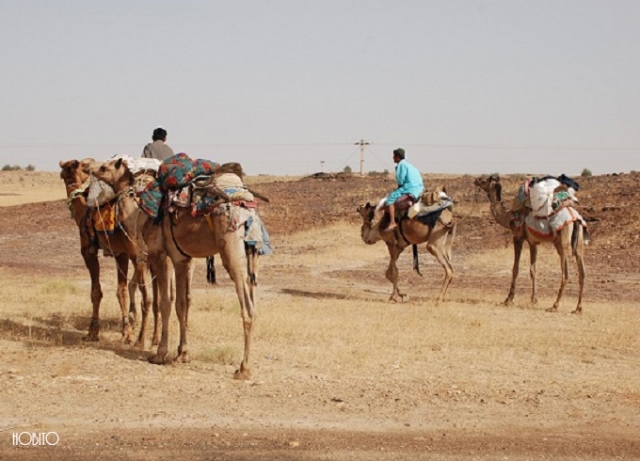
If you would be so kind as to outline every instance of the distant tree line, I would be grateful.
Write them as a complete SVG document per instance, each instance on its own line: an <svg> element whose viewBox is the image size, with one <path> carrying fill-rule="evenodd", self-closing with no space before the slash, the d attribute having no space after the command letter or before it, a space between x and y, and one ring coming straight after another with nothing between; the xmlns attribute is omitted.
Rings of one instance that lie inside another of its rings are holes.
<svg viewBox="0 0 640 461"><path fill-rule="evenodd" d="M12 165L6 164L3 166L1 171L35 171L36 167L33 165L28 165L23 169L21 166L17 165Z"/></svg>

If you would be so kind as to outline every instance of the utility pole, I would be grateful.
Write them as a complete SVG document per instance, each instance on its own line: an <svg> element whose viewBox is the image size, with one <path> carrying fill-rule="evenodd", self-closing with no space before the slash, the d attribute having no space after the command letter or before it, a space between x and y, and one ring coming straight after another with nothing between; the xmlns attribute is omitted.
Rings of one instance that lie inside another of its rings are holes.
<svg viewBox="0 0 640 461"><path fill-rule="evenodd" d="M362 138L359 142L354 143L355 145L359 145L360 147L360 175L363 176L364 174L364 150L365 146L370 144L369 142L365 142Z"/></svg>
<svg viewBox="0 0 640 461"><path fill-rule="evenodd" d="M320 161L321 168L321 172L324 172L324 165L325 161L323 160Z"/></svg>

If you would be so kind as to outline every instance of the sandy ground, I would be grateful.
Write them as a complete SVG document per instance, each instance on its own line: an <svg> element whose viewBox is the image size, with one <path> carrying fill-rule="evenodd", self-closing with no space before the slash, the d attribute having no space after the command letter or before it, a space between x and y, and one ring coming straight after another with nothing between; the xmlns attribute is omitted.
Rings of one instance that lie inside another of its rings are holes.
<svg viewBox="0 0 640 461"><path fill-rule="evenodd" d="M528 305L525 269L516 306L509 309L499 304L506 294L511 261L504 235L491 223L460 235L455 262L457 275L446 303L433 305L438 286L425 284L425 278L441 279L440 268L423 255L423 279L410 272L410 258L403 259L404 286L412 297L407 304L387 304L390 287L383 274L386 266L385 248L366 247L367 256L353 262L351 248L359 244L359 228L350 203L338 205L346 219L333 219L355 230L330 244L332 209L327 210L314 241L306 242L276 217L305 216L294 204L303 195L322 196L325 183L303 182L263 184L275 203L263 212L278 251L263 263L259 295L261 310L254 347L252 380L239 382L231 379L235 365L196 358L189 364L153 366L145 361L150 352L121 344L112 286L115 275L112 261L103 257L103 335L100 343L83 343L90 313L87 278L77 247L78 236L61 200L18 207L0 207L0 273L5 294L22 279L54 275L84 287L85 304L73 309L78 315L62 320L39 293L16 295L16 303L25 302L31 317L7 314L0 330L0 343L5 352L0 363L0 459L39 459L152 460L158 459L235 460L369 460L546 459L561 460L640 459L640 425L639 342L636 335L639 274L636 254L614 263L592 255L628 253L620 245L617 232L595 244L588 262L590 283L583 316L570 315L576 292L575 281L559 314L544 313L557 287L557 272L540 274L541 306ZM305 316L330 323L320 332L301 330L302 338L268 340L275 322L299 321ZM221 270L219 288L206 287L201 265L193 282L201 300L193 309L202 309L211 296L232 296L232 286ZM22 433L54 433L60 438L56 446L15 446L13 436ZM552 251L543 252L541 266L547 272L557 271ZM470 229L472 219L488 219L473 205L460 229ZM195 349L223 334L213 324L210 337L197 337ZM397 356L375 351L377 345L387 348L395 344ZM367 183L353 203L377 188ZM602 205L594 205L593 215L602 221ZM362 352L360 342L369 337L368 347Z"/></svg>

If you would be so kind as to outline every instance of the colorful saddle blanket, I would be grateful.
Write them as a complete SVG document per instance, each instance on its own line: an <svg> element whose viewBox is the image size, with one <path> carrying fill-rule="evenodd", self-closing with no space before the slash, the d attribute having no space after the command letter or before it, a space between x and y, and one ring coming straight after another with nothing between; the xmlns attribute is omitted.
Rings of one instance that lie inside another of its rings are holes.
<svg viewBox="0 0 640 461"><path fill-rule="evenodd" d="M97 208L87 208L85 223L87 232L91 241L97 243L97 239L98 233L109 235L111 235L115 232L116 226L116 205L111 203L107 203Z"/></svg>
<svg viewBox="0 0 640 461"><path fill-rule="evenodd" d="M218 163L202 159L192 160L186 153L180 153L163 161L159 168L156 180L149 183L147 187L140 196L140 207L150 216L154 218L158 217L159 211L167 191L180 189L191 183L196 177L210 175L216 172L220 166Z"/></svg>

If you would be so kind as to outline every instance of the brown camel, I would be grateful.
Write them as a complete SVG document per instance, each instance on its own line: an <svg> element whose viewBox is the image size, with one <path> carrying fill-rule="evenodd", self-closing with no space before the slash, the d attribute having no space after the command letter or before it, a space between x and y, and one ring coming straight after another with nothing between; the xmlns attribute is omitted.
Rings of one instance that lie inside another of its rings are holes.
<svg viewBox="0 0 640 461"><path fill-rule="evenodd" d="M398 226L392 232L384 231L389 222L389 217L386 213L374 224L375 206L368 203L357 208L358 213L363 217L363 223L361 230L362 240L367 244L374 244L381 240L387 245L390 257L390 261L385 276L394 285L389 301L398 301L398 295L403 302L405 294L401 293L398 286L398 269L396 263L400 255L408 245L414 245L414 255L418 255L416 245L427 243L426 249L438 260L445 272L443 283L437 301L442 301L452 280L454 271L452 265L452 247L455 236L456 224L453 220L452 212L445 208L433 228L415 219L402 218L398 222ZM418 268L414 260L414 269Z"/></svg>
<svg viewBox="0 0 640 461"><path fill-rule="evenodd" d="M135 321L136 314L135 299L135 288L139 288L142 298L142 323L138 343L143 343L145 325L150 303L144 277L147 268L136 263L137 249L122 229L116 229L112 235L97 233L99 247L114 256L117 268L117 297L122 313L123 324L122 331L124 342L129 343L132 339L132 325ZM91 241L87 224L88 207L83 192L83 186L89 177L89 169L92 163L92 159L81 160L71 160L59 163L61 170L60 176L64 181L67 191L69 209L79 229L82 256L91 278L91 296L93 311L88 333L84 340L95 341L99 340L99 312L101 300L103 295L100 282L100 265L98 257L98 249ZM128 268L130 259L134 264L134 274L131 280L127 285Z"/></svg>
<svg viewBox="0 0 640 461"><path fill-rule="evenodd" d="M244 238L244 226L233 229L229 213L235 205L227 203L217 209L207 217L192 217L189 209L179 208L175 211L165 213L165 217L159 225L154 225L151 219L143 212L138 214L137 228L136 232L141 233L147 249L149 264L158 270L156 274L160 295L160 309L162 317L162 334L157 353L149 358L150 363L161 364L167 362L168 346L168 329L171 307L168 290L170 276L164 261L169 258L174 265L176 284L176 310L180 327L180 339L177 360L185 362L189 360L187 342L187 332L188 312L191 301L191 280L193 272L192 258L205 258L218 253L221 257L223 265L234 283L240 304L244 330L244 354L239 368L233 376L237 379L246 379L250 378L249 359L253 324L257 313L255 295L256 278L258 269L258 254L253 248L245 245ZM105 163L93 174L112 186L117 194L128 189L134 178L124 162L118 160Z"/></svg>
<svg viewBox="0 0 640 461"><path fill-rule="evenodd" d="M530 253L530 275L532 286L531 301L532 305L537 305L536 286L536 273L537 245L541 243L552 243L555 247L560 258L561 272L561 282L557 297L552 307L545 309L549 312L557 312L568 278L568 258L572 253L576 258L579 277L579 291L577 307L572 313L582 313L582 301L586 271L583 258L584 246L589 239L586 229L578 222L573 222L560 229L555 237L551 235L547 237L532 233L524 223L524 217L530 210L526 207L524 212L515 214L502 203L500 178L496 175L478 177L473 183L488 194L491 213L497 223L511 231L513 239L514 251L514 259L512 271L512 279L509 293L504 302L505 305L512 305L515 294L516 281L518 276L520 259L524 242L528 242Z"/></svg>

